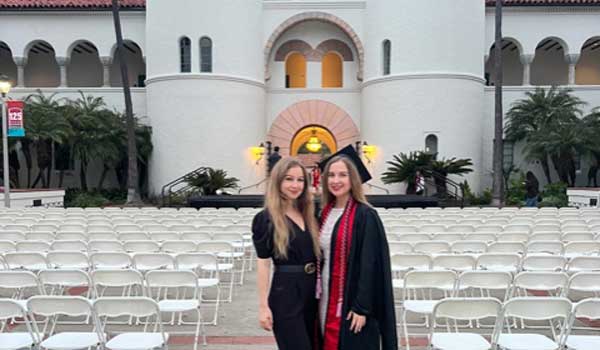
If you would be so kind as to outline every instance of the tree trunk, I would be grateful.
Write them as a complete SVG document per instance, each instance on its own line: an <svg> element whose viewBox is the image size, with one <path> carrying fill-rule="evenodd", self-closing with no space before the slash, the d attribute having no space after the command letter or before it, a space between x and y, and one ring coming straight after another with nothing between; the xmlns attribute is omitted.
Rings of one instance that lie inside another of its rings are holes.
<svg viewBox="0 0 600 350"><path fill-rule="evenodd" d="M30 142L23 142L22 140L22 151L25 159L27 171L27 183L26 188L30 188L31 186L31 178L32 162L32 158L30 146Z"/></svg>
<svg viewBox="0 0 600 350"><path fill-rule="evenodd" d="M117 53L119 58L125 104L127 126L128 150L128 188L127 203L133 203L140 202L140 197L138 187L137 150L135 128L135 121L133 116L131 94L128 75L128 68L125 60L123 39L119 11L119 5L118 0L112 0L112 10L117 46Z"/></svg>
<svg viewBox="0 0 600 350"><path fill-rule="evenodd" d="M493 197L492 204L500 207L504 204L503 150L503 111L502 98L503 78L502 55L502 0L496 0L495 15L495 48L494 53L496 78L495 76L495 109L494 132L493 159Z"/></svg>
<svg viewBox="0 0 600 350"><path fill-rule="evenodd" d="M60 170L59 175L58 189L59 188L63 188L63 184L65 171L64 170Z"/></svg>
<svg viewBox="0 0 600 350"><path fill-rule="evenodd" d="M88 190L86 174L86 170L87 164L82 159L80 162L80 180L81 188L83 191L87 191Z"/></svg>
<svg viewBox="0 0 600 350"><path fill-rule="evenodd" d="M105 163L103 166L103 170L99 179L98 185L97 186L97 190L102 190L103 184L105 180L107 174L110 169Z"/></svg>
<svg viewBox="0 0 600 350"><path fill-rule="evenodd" d="M548 160L548 156L547 154L543 154L545 155L540 159L539 159L548 183L549 184L553 183L552 182L551 174L550 170L550 166Z"/></svg>

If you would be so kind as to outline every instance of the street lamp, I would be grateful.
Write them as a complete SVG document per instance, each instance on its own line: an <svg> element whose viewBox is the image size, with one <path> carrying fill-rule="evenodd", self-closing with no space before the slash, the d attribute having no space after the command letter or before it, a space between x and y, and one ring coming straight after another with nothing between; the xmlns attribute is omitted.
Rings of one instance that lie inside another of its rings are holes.
<svg viewBox="0 0 600 350"><path fill-rule="evenodd" d="M2 104L2 134L3 156L3 167L4 189L4 200L5 208L10 208L10 190L9 167L9 159L7 130L8 126L7 117L7 110L5 97L9 92L12 87L8 77L4 75L0 75L0 101Z"/></svg>

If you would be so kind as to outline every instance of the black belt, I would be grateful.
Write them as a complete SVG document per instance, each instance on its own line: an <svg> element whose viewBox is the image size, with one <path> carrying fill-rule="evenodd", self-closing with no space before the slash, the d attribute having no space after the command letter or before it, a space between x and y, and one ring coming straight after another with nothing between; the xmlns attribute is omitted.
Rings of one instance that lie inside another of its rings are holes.
<svg viewBox="0 0 600 350"><path fill-rule="evenodd" d="M314 274L316 271L316 264L314 263L308 263L304 265L275 265L275 272L286 273L299 273Z"/></svg>

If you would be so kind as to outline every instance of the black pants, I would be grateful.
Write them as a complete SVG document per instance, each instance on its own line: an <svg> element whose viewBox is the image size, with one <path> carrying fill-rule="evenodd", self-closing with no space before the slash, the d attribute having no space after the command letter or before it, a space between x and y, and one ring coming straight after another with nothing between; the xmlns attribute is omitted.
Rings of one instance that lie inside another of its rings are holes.
<svg viewBox="0 0 600 350"><path fill-rule="evenodd" d="M273 330L279 350L314 350L316 339L318 303L315 297L316 274L307 275L303 272L295 273L281 273L275 272L269 296L269 306L273 315Z"/></svg>

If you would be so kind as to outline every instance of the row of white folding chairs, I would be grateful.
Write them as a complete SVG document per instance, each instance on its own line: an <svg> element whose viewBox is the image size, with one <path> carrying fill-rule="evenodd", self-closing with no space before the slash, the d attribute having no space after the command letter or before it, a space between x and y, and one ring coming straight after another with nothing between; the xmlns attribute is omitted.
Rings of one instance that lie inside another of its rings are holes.
<svg viewBox="0 0 600 350"><path fill-rule="evenodd" d="M411 303L401 311L404 317L409 311L423 316L429 321L427 337L430 349L458 350L469 349L483 350L494 349L517 350L538 350L559 349L596 350L600 341L600 335L586 333L580 334L574 326L577 318L586 318L592 320L600 320L600 299L589 298L574 304L567 299L558 297L545 297L541 298L529 297L514 298L503 303L495 298L484 297L482 298L445 298L435 302L427 301L430 307L415 309L423 303ZM488 340L479 332L467 332L459 331L458 323L465 322L470 329L479 328L480 322L493 319L493 330ZM526 331L518 330L518 324L514 319L544 321L549 326L542 326L540 330L529 329ZM410 349L408 329L406 322L402 322L407 349ZM442 328L435 320L445 320Z"/></svg>
<svg viewBox="0 0 600 350"><path fill-rule="evenodd" d="M397 275L413 270L436 270L469 271L498 271L516 273L523 271L553 272L562 271L570 274L585 271L600 271L600 256L579 256L569 259L559 256L531 255L524 257L518 254L504 253L483 253L477 256L469 254L443 254L433 255L425 253L396 253L391 256L391 269Z"/></svg>
<svg viewBox="0 0 600 350"><path fill-rule="evenodd" d="M100 232L158 232L171 231L175 232L188 231L250 231L250 224L244 224L211 225L207 224L187 224L180 223L168 225L159 225L155 224L149 225L123 224L111 225L107 224L79 225L63 225L59 226L49 225L37 225L30 227L23 225L12 224L0 229L0 236L6 233L19 232L24 234L34 232L46 232L55 233L60 232L64 233L69 232L87 233Z"/></svg>
<svg viewBox="0 0 600 350"><path fill-rule="evenodd" d="M199 241L193 240L166 240L161 242L150 240L132 240L123 242L116 240L100 240L87 242L83 241L55 241L51 242L37 241L22 241L16 242L4 241L0 241L0 253L23 252L52 253L50 252L80 252L84 253L103 252L124 252L135 253L142 252L147 253L156 252L175 253L214 249L223 249L224 252L230 250L233 252L239 252L244 250L248 244L241 240L241 235L222 238L231 238L231 240L203 240Z"/></svg>
<svg viewBox="0 0 600 350"><path fill-rule="evenodd" d="M245 239L249 239L252 235L247 231L234 230L228 231L221 230L217 231L191 230L189 231L183 230L179 231L123 232L101 231L88 233L76 232L61 232L57 233L47 232L32 232L28 233L14 232L0 232L0 241L10 241L14 242L21 241L42 241L46 242L72 240L90 241L97 240L118 240L122 241L139 240L154 240L158 241L187 239L190 240L208 240L220 237L225 240L228 239L238 240L237 236L241 235Z"/></svg>
<svg viewBox="0 0 600 350"><path fill-rule="evenodd" d="M574 241L566 243L559 241L533 241L528 243L504 241L489 242L485 241L470 241L465 240L452 242L442 241L392 241L388 242L391 253L410 253L415 252L433 254L444 254L448 253L469 254L496 253L537 254L563 256L567 258L571 258L577 256L600 256L600 241Z"/></svg>
<svg viewBox="0 0 600 350"><path fill-rule="evenodd" d="M473 232L524 232L528 233L543 232L568 232L573 231L596 232L600 232L600 225L591 225L578 224L580 225L571 224L560 226L543 224L543 225L514 224L504 225L488 224L475 226L473 225L447 225L431 223L420 225L403 225L384 223L387 232L399 233L404 232L420 232L429 233L460 232L464 233Z"/></svg>
<svg viewBox="0 0 600 350"><path fill-rule="evenodd" d="M416 232L392 233L388 233L387 236L390 240L394 240L410 242L423 241L441 241L450 242L467 240L472 241L484 241L488 242L501 241L527 242L540 241L560 241L564 242L579 241L592 241L600 239L600 234L595 234L591 232L578 232L574 231L565 233L555 232L540 232L531 234L527 233L513 232L504 232L500 233L490 232L460 233L456 232L438 233L420 233Z"/></svg>
<svg viewBox="0 0 600 350"><path fill-rule="evenodd" d="M8 299L0 299L0 321L9 322L13 319L23 319L28 332L9 332L0 334L6 345L3 344L3 349L12 350L25 349L44 349L53 350L62 349L85 348L124 350L135 348L151 349L158 348L167 349L169 336L173 332L165 332L161 312L174 312L161 307L155 300L145 297L109 297L92 300L76 296L35 296L26 301L25 307L16 301ZM132 328L120 333L109 332L109 320L125 317L146 319L143 330ZM91 321L86 330L75 331L68 329L63 332L55 332L59 317L75 319L83 317ZM194 308L192 304L185 305L180 303L172 309L181 309L182 311L197 312L199 318L194 336L194 349L196 349L199 336L201 329L204 343L206 345L206 338L199 308ZM43 317L49 326L41 330L35 321L36 317ZM45 329L50 327L50 333L46 336ZM153 326L154 331L148 331L148 325Z"/></svg>
<svg viewBox="0 0 600 350"><path fill-rule="evenodd" d="M434 220L409 219L390 219L382 220L385 226L413 226L418 227L432 225L446 226L446 230L451 229L462 230L455 226L467 226L463 229L476 229L482 226L486 226L499 227L502 231L505 226L522 225L529 226L529 230L560 230L564 227L573 226L583 226L592 227L600 225L600 220L596 218L587 220L575 220L571 219L559 221L546 219L537 221L517 219L513 220L496 219L486 220L480 220L471 218L462 220L439 218Z"/></svg>
<svg viewBox="0 0 600 350"><path fill-rule="evenodd" d="M155 218L113 218L91 218L86 220L78 219L50 219L38 220L26 219L4 220L0 219L0 228L5 229L14 229L14 227L22 227L22 229L27 231L44 226L50 227L50 230L57 230L70 226L74 226L84 230L89 226L96 225L110 226L125 225L134 225L138 226L151 225L163 226L180 225L191 225L195 226L206 225L224 226L228 225L239 224L250 225L254 217L245 217L236 219L218 218ZM42 230L49 230L48 228L42 228Z"/></svg>

